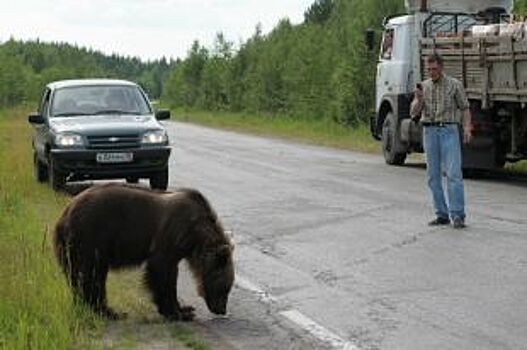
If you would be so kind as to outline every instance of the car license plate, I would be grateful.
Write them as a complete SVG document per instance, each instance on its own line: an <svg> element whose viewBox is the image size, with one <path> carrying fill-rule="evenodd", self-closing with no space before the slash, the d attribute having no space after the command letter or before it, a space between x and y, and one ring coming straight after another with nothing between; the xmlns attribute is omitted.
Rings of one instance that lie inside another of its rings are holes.
<svg viewBox="0 0 527 350"><path fill-rule="evenodd" d="M133 153L122 153L115 152L111 153L97 153L96 158L97 162L100 163L123 163L132 162L133 160Z"/></svg>

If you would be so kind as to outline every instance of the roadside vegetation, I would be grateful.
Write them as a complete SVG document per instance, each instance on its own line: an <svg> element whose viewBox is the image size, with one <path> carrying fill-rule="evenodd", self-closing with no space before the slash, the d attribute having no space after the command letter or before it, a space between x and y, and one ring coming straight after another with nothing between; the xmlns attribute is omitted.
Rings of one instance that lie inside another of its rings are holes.
<svg viewBox="0 0 527 350"><path fill-rule="evenodd" d="M134 348L140 340L137 330L143 320L150 320L156 324L155 328L164 334L168 331L168 339L192 349L208 349L207 344L198 340L196 335L186 326L167 324L162 322L142 285L140 274L137 270L110 274L108 285L109 304L128 312L129 319L122 323L107 323L82 306L74 305L65 279L58 267L51 246L51 233L55 223L70 198L65 194L52 191L47 184L39 184L32 178L31 129L26 118L29 108L0 110L0 305L0 349L75 349ZM115 326L129 333L126 337L118 332L114 334L107 329L108 325Z"/></svg>
<svg viewBox="0 0 527 350"><path fill-rule="evenodd" d="M268 33L264 34L258 25L251 38L237 47L219 32L212 48L206 48L196 41L189 51L187 57L173 67L164 85L162 100L174 106L213 111L241 112L265 116L273 115L277 118L307 120L332 121L352 128L368 122L374 106L374 81L377 54L367 51L364 41L365 28L375 28L379 35L381 31L382 18L389 14L398 13L404 11L404 0L317 0L305 11L303 23L293 24L287 19L283 19Z"/></svg>
<svg viewBox="0 0 527 350"><path fill-rule="evenodd" d="M516 15L523 17L527 16L527 0L515 0L515 6L514 10Z"/></svg>
<svg viewBox="0 0 527 350"><path fill-rule="evenodd" d="M172 110L172 119L183 122L190 122L207 126L281 138L317 145L375 153L379 153L380 146L378 142L372 139L368 128L364 123L352 129L331 120L322 120L314 118L293 118L285 116L251 114L247 112L216 112L181 109Z"/></svg>
<svg viewBox="0 0 527 350"><path fill-rule="evenodd" d="M67 201L65 196L53 192L44 185L37 184L32 175L30 141L30 129L25 121L23 109L0 112L0 281L0 348L13 349L66 349L90 344L90 335L99 331L101 324L92 314L81 308L74 307L68 290L51 251L49 233L54 222Z"/></svg>
<svg viewBox="0 0 527 350"><path fill-rule="evenodd" d="M131 80L140 84L147 92L152 99L161 96L162 85L171 67L174 63L163 58L149 62L142 62L139 58L114 55L109 56L97 51L64 43L46 43L38 41L20 41L12 38L5 42L0 42L0 108L14 106L38 100L43 87L51 81L65 79L92 78L114 78Z"/></svg>

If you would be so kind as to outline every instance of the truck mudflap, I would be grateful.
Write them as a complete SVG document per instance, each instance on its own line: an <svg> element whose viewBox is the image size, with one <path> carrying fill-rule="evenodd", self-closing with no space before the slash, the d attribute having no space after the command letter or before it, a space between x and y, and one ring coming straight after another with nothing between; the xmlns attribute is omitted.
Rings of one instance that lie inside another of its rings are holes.
<svg viewBox="0 0 527 350"><path fill-rule="evenodd" d="M490 137L479 136L475 135L469 144L463 144L462 148L463 168L466 169L477 169L488 170L496 168L496 161L497 157L494 139Z"/></svg>
<svg viewBox="0 0 527 350"><path fill-rule="evenodd" d="M495 142L492 136L488 135L481 135L476 134L469 144L462 144L463 169L476 169L489 170L495 168L497 156L496 152ZM405 119L401 121L401 126L400 133L402 142L407 145L410 152L424 152L422 142L423 128L422 124L411 119Z"/></svg>

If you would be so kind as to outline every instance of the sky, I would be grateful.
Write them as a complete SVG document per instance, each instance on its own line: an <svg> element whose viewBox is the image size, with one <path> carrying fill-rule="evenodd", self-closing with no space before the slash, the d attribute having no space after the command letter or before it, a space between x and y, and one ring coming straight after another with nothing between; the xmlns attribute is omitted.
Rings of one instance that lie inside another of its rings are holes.
<svg viewBox="0 0 527 350"><path fill-rule="evenodd" d="M45 42L64 42L101 51L106 54L116 53L123 56L136 56L145 61L162 58L185 58L194 40L198 40L205 47L210 48L218 32L222 32L227 40L237 45L253 35L257 24L261 24L263 33L270 32L280 19L287 18L294 24L302 22L304 11L316 0L0 0L0 42L5 42L11 37L20 40L39 39Z"/></svg>

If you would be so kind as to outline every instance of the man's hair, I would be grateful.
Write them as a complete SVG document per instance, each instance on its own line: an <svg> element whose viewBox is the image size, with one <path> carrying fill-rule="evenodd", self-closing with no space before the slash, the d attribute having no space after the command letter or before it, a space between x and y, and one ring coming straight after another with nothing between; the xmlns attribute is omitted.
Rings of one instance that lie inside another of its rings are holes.
<svg viewBox="0 0 527 350"><path fill-rule="evenodd" d="M436 53L434 53L429 55L428 55L426 60L428 64L432 63L436 63L442 66L443 66L443 58L440 54Z"/></svg>

